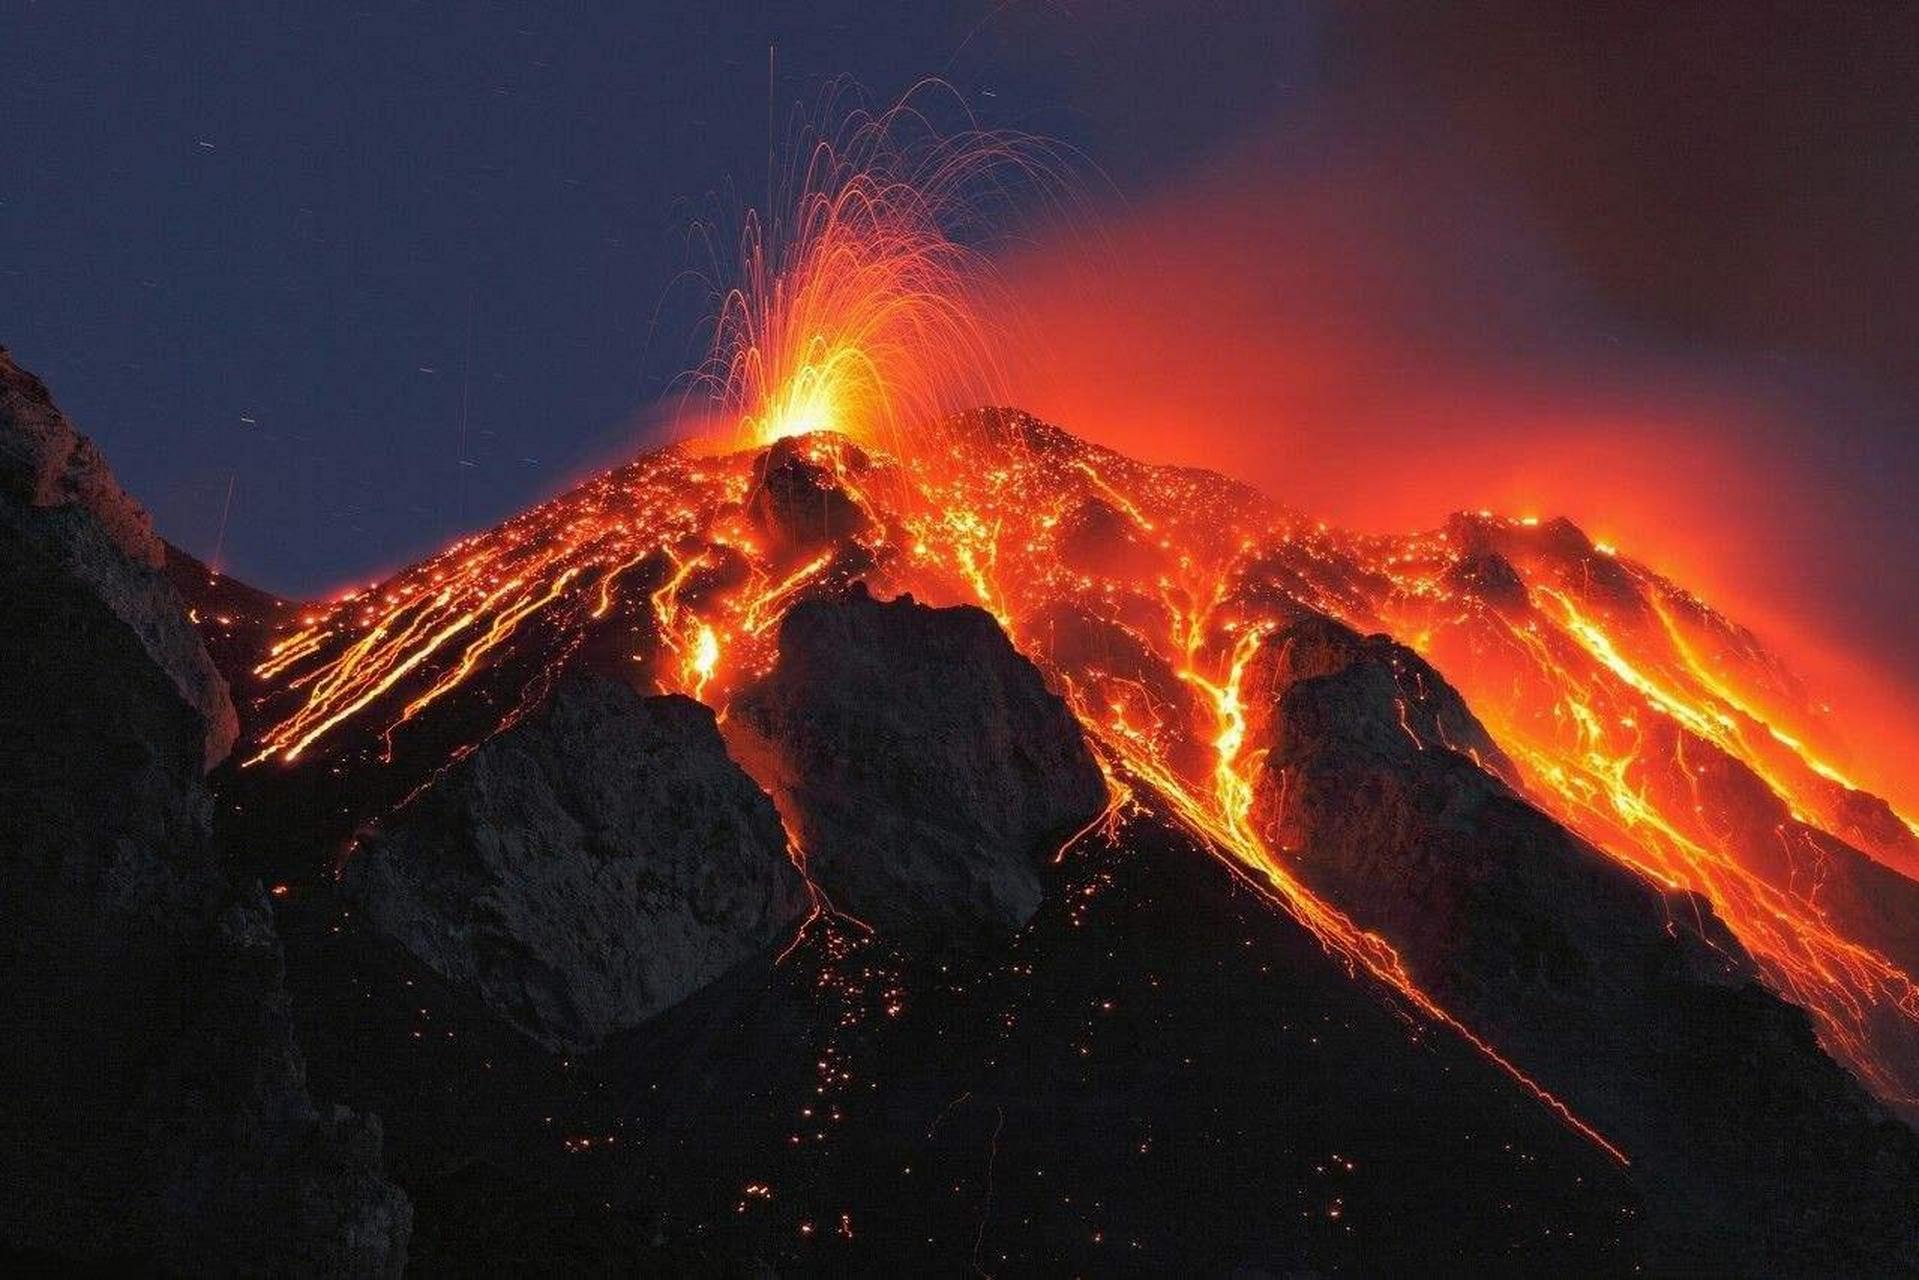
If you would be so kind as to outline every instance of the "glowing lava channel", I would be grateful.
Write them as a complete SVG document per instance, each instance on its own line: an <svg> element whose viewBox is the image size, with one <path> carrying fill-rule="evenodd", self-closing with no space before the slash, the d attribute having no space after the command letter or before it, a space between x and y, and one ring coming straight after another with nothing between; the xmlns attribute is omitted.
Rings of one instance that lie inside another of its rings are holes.
<svg viewBox="0 0 1919 1280"><path fill-rule="evenodd" d="M1919 1044L1919 984L1902 964L1848 932L1819 899L1830 870L1826 831L1835 825L1847 781L1792 734L1761 718L1759 695L1735 693L1738 672L1708 664L1685 634L1682 610L1723 635L1737 629L1629 560L1612 563L1647 609L1636 621L1609 621L1585 595L1584 570L1513 552L1530 600L1524 609L1493 607L1453 583L1464 552L1445 535L1408 540L1379 565L1397 582L1397 597L1382 602L1381 619L1410 637L1442 668L1521 770L1529 793L1550 813L1628 867L1662 887L1700 893L1743 945L1773 988L1809 1012L1824 1046L1883 1098L1909 1107L1919 1102L1919 1086L1907 1050L1887 1051L1887 1044ZM1742 788L1703 791L1704 780L1735 768L1735 761L1790 817L1764 820L1745 838L1738 833L1739 809L1752 801ZM1481 526L1523 535L1531 526L1481 515ZM1892 831L1903 836L1912 824L1898 817Z"/></svg>

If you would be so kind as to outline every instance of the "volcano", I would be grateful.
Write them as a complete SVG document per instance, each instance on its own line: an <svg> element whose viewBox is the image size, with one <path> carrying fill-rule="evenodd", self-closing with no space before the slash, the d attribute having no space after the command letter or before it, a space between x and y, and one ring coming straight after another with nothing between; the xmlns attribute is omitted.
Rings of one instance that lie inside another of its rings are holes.
<svg viewBox="0 0 1919 1280"><path fill-rule="evenodd" d="M658 449L378 583L325 602L276 599L165 546L32 375L0 359L0 530L6 545L7 977L7 1245L24 1257L242 1270L502 1269L1264 1271L1463 1268L1897 1273L1919 1258L1919 837L1909 819L1848 777L1838 727L1755 636L1655 571L1564 523L1469 513L1411 537L1358 536L1315 522L1213 472L1139 463L1007 408L927 424L910 446L816 430L743 446Z"/></svg>

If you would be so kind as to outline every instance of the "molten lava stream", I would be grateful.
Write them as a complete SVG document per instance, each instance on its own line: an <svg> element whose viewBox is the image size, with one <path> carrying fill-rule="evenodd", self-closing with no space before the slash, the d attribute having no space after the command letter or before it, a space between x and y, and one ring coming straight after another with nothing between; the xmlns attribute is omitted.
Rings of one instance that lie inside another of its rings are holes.
<svg viewBox="0 0 1919 1280"><path fill-rule="evenodd" d="M1801 823L1826 806L1808 784L1830 779L1834 771L1755 718L1751 702L1733 700L1729 678L1708 670L1679 634L1677 622L1653 597L1654 628L1610 627L1567 587L1531 582L1535 607L1515 616L1452 592L1440 575L1422 572L1402 578L1401 604L1387 612L1451 678L1522 770L1528 792L1549 812L1624 864L1664 887L1700 893L1752 957L1771 986L1809 1012L1824 1046L1883 1098L1906 1107L1919 1102L1919 986L1899 963L1848 934L1817 901L1828 870L1819 834ZM1754 805L1754 787L1781 805L1756 847L1738 832L1738 805ZM1753 781L1732 794L1704 790L1715 758L1719 775L1743 767Z"/></svg>
<svg viewBox="0 0 1919 1280"><path fill-rule="evenodd" d="M1352 972L1364 972L1419 1014L1456 1032L1568 1124L1623 1164L1628 1157L1539 1083L1462 1024L1420 988L1393 947L1308 889L1250 822L1256 754L1249 756L1241 680L1272 624L1220 618L1236 574L1256 540L1243 511L1220 512L1215 481L1157 471L1111 456L1096 458L1076 442L1063 459L1060 441L1016 432L996 438L987 423L980 456L909 460L923 505L909 520L912 558L901 584L934 598L955 586L994 613L1017 642L1031 621L1061 602L1124 629L1200 695L1210 722L1211 770L1195 782L1170 760L1197 726L1169 722L1139 681L1091 667L1065 668L1044 658L1044 644L1021 646L1046 666L1094 743L1108 777L1124 782L1134 802L1156 809L1191 835L1238 877L1295 920ZM1143 593L1118 565L1110 574L1071 565L1058 542L1068 511L1092 496L1135 536L1146 558L1160 565L1152 606L1140 609ZM1232 638L1225 656L1209 661L1209 642L1216 632Z"/></svg>
<svg viewBox="0 0 1919 1280"><path fill-rule="evenodd" d="M1249 822L1255 762L1243 757L1246 727L1239 689L1244 670L1268 631L1261 625L1241 629L1222 676L1215 682L1188 665L1178 674L1206 691L1218 721L1210 790L1195 789L1163 760L1159 728L1143 730L1129 722L1123 705L1113 703L1109 717L1099 717L1076 692L1069 701L1108 762L1108 771L1133 780L1151 794L1159 809L1223 861L1242 880L1307 929L1323 948L1343 961L1349 972L1363 971L1426 1018L1452 1029L1570 1126L1624 1165L1628 1155L1579 1117L1566 1104L1452 1016L1416 984L1395 949L1381 936L1366 930L1307 888Z"/></svg>

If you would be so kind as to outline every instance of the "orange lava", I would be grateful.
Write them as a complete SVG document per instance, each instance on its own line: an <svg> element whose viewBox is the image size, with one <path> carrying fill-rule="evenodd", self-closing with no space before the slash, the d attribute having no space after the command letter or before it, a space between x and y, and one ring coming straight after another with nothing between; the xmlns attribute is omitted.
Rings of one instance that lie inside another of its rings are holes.
<svg viewBox="0 0 1919 1280"><path fill-rule="evenodd" d="M1011 131L939 132L926 113L947 86L927 80L886 111L848 110L832 98L817 115L840 124L829 132L803 124L787 142L788 162L769 196L777 217L748 212L740 232L732 287L719 294L711 355L692 383L711 397L724 434L735 447L830 430L885 448L898 446L904 433L933 430L959 410L1000 399L1005 384L998 360L1010 310L986 253L950 233L988 220L987 198L1015 187L1047 200L1071 190L1063 158L1043 139Z"/></svg>
<svg viewBox="0 0 1919 1280"><path fill-rule="evenodd" d="M1910 1107L1919 1093L1910 1051L1919 1021L1919 992L1907 967L1861 936L1836 896L1858 880L1867 854L1889 867L1913 867L1918 846L1912 821L1863 791L1808 743L1802 724L1818 719L1792 677L1750 634L1647 568L1586 540L1569 526L1483 516L1456 520L1438 535L1398 540L1381 564L1394 583L1376 616L1441 667L1519 766L1533 798L1614 857L1666 887L1699 892L1733 931L1777 990L1812 1013L1825 1047L1887 1100ZM1460 572L1491 553L1515 572L1525 594L1462 589Z"/></svg>

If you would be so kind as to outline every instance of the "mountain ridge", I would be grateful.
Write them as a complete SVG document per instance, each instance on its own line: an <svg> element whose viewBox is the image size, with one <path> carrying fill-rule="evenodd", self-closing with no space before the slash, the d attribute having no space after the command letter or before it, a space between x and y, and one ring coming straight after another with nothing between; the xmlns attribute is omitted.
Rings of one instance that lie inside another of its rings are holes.
<svg viewBox="0 0 1919 1280"><path fill-rule="evenodd" d="M1781 871L1733 828L1682 826L1665 780L1714 814L1837 812L1813 749L1757 737L1766 699L1791 692L1740 632L1570 527L1469 517L1412 539L1354 539L1206 471L1143 465L1006 410L965 415L901 458L819 434L732 454L652 453L342 600L288 605L181 557L167 571L238 702L238 748L203 781L221 874L266 880L296 1027L318 1090L386 1113L391 1176L416 1197L415 1256L455 1266L506 1246L589 1260L645 1248L664 1265L1012 1262L1294 1267L1408 1264L1416 1254L1352 1239L1353 1216L1422 1221L1460 1264L1910 1270L1919 1140L1886 1110L1917 1066L1895 980L1915 939L1896 906L1919 889L1838 835L1797 818ZM711 838L697 809L655 809L618 823L602 801L549 805L537 795L626 795L672 775L623 743L638 708L693 698L713 709L707 745L783 824L756 823L757 858L809 887L787 930L746 929L646 839L658 823L689 832L676 859L697 870ZM363 878L376 855L488 912L459 965L435 959L446 908L383 916ZM616 948L670 951L665 919L713 930L723 959L634 1002ZM511 854L479 895L415 849L470 846L474 821ZM1320 1182L1355 1153L1293 1157L1345 1125L1383 1171L1349 1200ZM1304 1097L1283 1100L1237 1064L1325 1060ZM1793 882L1802 854L1853 897L1831 920ZM882 1190L927 1162L953 1177L950 1196ZM1447 1186L1413 1169L1469 1153L1481 1183ZM1856 961L1828 988L1800 977L1800 956ZM1563 1172L1566 1189L1518 1193L1529 1159ZM1497 1186L1525 1222L1466 1221ZM1513 1133L1521 1158L1475 1148L1485 1129ZM994 927L954 931L948 914L976 902ZM56 634L24 629L22 652L55 653ZM614 911L617 928L582 934L586 909ZM1215 1152L1209 1204L1186 1191ZM1453 1134L1450 1154L1417 1139L1420 1124ZM987 1158L962 1173L953 1134ZM535 1203L540 1180L567 1188L553 1207ZM927 886L999 884L975 899ZM1514 710L1497 690L1548 690ZM582 678L619 691L580 703ZM1202 1070L1182 1041L1221 1056ZM1316 1118L1312 1089L1343 1108Z"/></svg>

